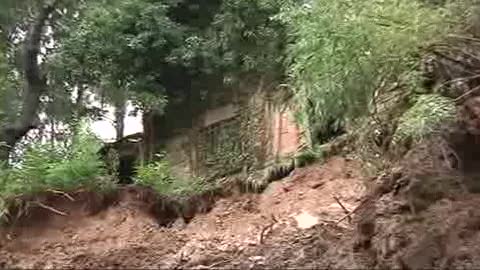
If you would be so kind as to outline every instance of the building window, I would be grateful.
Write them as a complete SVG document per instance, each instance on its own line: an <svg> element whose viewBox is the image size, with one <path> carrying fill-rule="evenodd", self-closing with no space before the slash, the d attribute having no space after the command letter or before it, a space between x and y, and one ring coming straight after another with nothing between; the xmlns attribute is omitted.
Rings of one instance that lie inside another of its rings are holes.
<svg viewBox="0 0 480 270"><path fill-rule="evenodd" d="M202 156L207 165L216 165L226 163L230 163L228 167L235 166L241 166L241 164L234 164L239 162L238 158L242 157L241 156L240 127L239 117L232 118L215 123L207 127L201 131L203 137L206 144Z"/></svg>

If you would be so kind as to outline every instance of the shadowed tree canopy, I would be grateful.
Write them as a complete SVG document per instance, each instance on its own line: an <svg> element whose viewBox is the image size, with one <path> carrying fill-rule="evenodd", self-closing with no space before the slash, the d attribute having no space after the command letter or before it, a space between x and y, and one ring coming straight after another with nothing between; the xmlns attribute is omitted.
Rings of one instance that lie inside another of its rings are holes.
<svg viewBox="0 0 480 270"><path fill-rule="evenodd" d="M81 11L81 15L73 19L63 27L64 38L58 52L58 62L67 70L84 70L80 77L87 77L89 86L103 86L102 91L109 89L110 93L105 95L116 97L120 91L124 92L144 111L154 110L161 111L167 99L184 99L195 92L204 91L206 85L222 85L226 77L246 72L265 72L281 74L282 54L283 26L270 18L279 11L281 5L280 1L270 0L239 1L233 0L217 0L213 1L173 0L154 1L150 0L129 0L113 1L103 0L89 4Z"/></svg>
<svg viewBox="0 0 480 270"><path fill-rule="evenodd" d="M9 97L2 100L1 109L0 142L2 142L0 149L0 160L7 160L11 152L30 130L39 128L41 124L40 113L48 113L52 101L52 69L49 63L51 54L58 40L56 34L57 30L67 18L73 17L78 13L76 10L86 4L86 1L62 0L45 0L41 1L25 0L5 0L0 3L0 22L1 78L0 95Z"/></svg>
<svg viewBox="0 0 480 270"><path fill-rule="evenodd" d="M270 18L279 12L284 0L216 0L212 1L174 0L104 0L98 1L48 0L41 1L25 0L4 0L0 5L0 20L1 42L0 71L2 75L0 95L8 95L10 105L3 103L0 112L8 112L8 115L1 114L0 140L3 144L0 159L7 160L11 151L29 131L47 125L52 126L52 138L56 125L68 125L73 133L80 118L90 115L102 115L102 111L89 107L87 95L93 93L102 103L109 103L120 109L128 99L142 112L162 112L167 102L197 99L210 89L220 90L225 83L243 73L267 72L274 75L282 75L284 25ZM124 110L117 110L119 117L125 114ZM41 119L40 114L48 116Z"/></svg>

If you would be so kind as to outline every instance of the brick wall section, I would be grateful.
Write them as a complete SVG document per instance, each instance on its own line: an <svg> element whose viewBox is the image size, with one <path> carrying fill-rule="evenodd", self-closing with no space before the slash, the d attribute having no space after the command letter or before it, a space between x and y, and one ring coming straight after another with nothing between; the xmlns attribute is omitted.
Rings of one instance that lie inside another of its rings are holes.
<svg viewBox="0 0 480 270"><path fill-rule="evenodd" d="M288 156L295 153L298 149L300 145L300 130L298 126L295 122L292 116L290 111L286 110L284 111L277 111L274 113L272 126L273 130L273 152L276 157L283 157Z"/></svg>

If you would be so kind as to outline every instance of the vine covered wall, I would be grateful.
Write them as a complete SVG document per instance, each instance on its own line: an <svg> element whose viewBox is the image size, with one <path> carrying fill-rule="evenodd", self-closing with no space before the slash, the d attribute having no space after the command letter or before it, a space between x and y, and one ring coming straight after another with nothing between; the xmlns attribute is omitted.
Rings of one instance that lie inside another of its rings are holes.
<svg viewBox="0 0 480 270"><path fill-rule="evenodd" d="M255 92L251 92L246 94L238 93L232 102L236 103L236 113L234 117L216 123L201 129L198 135L199 139L195 150L199 153L199 162L200 174L210 178L219 177L243 171L247 171L262 168L271 153L270 141L271 133L269 127L269 89L265 89L261 81Z"/></svg>
<svg viewBox="0 0 480 270"><path fill-rule="evenodd" d="M202 113L191 116L191 128L183 128L176 131L170 130L173 135L159 144L167 152L167 156L174 165L174 170L180 175L185 175L185 173L210 179L226 176L241 172L249 172L264 168L268 164L286 151L279 151L278 147L282 147L286 144L276 144L276 138L285 138L280 133L284 132L278 124L278 119L282 118L284 122L290 120L285 117L286 113L274 104L272 96L275 94L273 82L266 83L265 77L254 80L244 80L232 89L220 91L218 96L209 96ZM297 127L293 122L283 127ZM299 142L298 138L294 138L291 143L295 144ZM295 148L289 145L290 152ZM182 136L182 144L178 143ZM168 118L174 120L174 115ZM292 132L295 137L298 132Z"/></svg>

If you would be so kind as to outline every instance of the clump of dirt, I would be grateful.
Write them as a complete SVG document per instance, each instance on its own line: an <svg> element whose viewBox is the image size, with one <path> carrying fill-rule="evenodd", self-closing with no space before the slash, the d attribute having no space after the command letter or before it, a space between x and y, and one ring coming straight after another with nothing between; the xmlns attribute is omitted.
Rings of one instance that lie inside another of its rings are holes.
<svg viewBox="0 0 480 270"><path fill-rule="evenodd" d="M316 165L295 171L290 178L272 184L261 194L240 194L228 198L217 197L213 199L190 198L194 202L203 201L203 206L193 208L206 210L202 213L197 212L188 223L178 218L168 227L160 227L158 220L159 200L153 198L149 191L127 188L118 194L113 202L94 215L81 215L72 208L62 208L68 200L49 205L68 214L64 216L51 212L47 214L55 217L47 223L37 223L33 220L23 226L4 230L0 246L0 266L6 268L117 268L235 268L309 267L327 265L331 260L322 259L329 249L344 236L354 232L354 226L347 221L337 225L336 221L345 216L345 211L340 204L349 211L358 206L365 192L356 162L340 158L334 158L322 166ZM309 222L304 222L306 216Z"/></svg>
<svg viewBox="0 0 480 270"><path fill-rule="evenodd" d="M474 169L471 163L479 158L476 154L475 146L466 134L456 133L456 141L449 138L432 138L426 142L418 145L390 173L376 179L372 186L374 187L364 201L361 208L356 213L357 230L353 236L343 238L344 244L353 239L353 254L363 254L363 258L367 258L363 265L380 269L429 269L474 268L479 267L478 260L478 235L480 231L479 220L480 212L477 207L480 197L476 192L471 176L478 175L480 168ZM339 257L337 251L331 257ZM348 265L339 265L340 268Z"/></svg>
<svg viewBox="0 0 480 270"><path fill-rule="evenodd" d="M95 215L104 210L114 203L117 199L117 193L104 194L88 191L80 190L75 192L67 193L56 191L52 191L39 194L19 197L11 199L12 203L8 213L8 222L11 227L27 227L33 224L43 227L53 226L59 222L63 217L68 215L78 217L85 217ZM58 208L59 205L62 209Z"/></svg>

